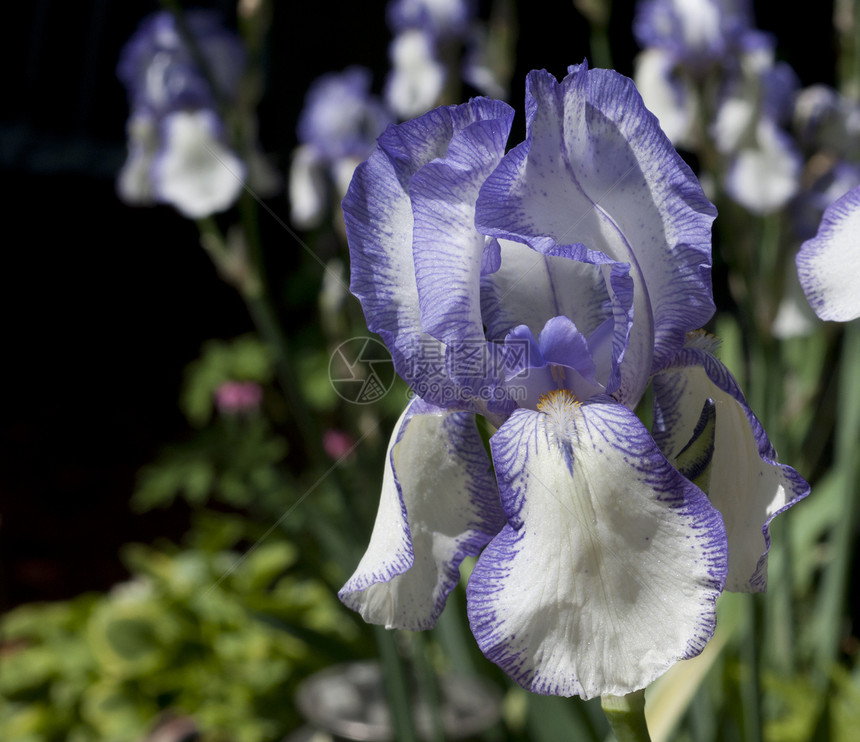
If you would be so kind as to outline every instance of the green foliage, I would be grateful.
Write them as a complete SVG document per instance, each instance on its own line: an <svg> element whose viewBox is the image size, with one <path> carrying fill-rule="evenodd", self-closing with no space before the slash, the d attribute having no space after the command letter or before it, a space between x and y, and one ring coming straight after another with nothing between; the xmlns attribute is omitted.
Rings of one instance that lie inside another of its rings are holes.
<svg viewBox="0 0 860 742"><path fill-rule="evenodd" d="M263 386L270 385L274 377L274 360L268 347L255 336L247 335L228 341L212 339L203 345L200 357L187 366L180 402L180 406L190 423L196 427L201 427L210 421L215 413L215 392L222 383L233 381L246 381L255 382Z"/></svg>
<svg viewBox="0 0 860 742"><path fill-rule="evenodd" d="M242 418L216 420L189 440L167 446L153 462L141 468L132 504L139 512L170 505L178 495L193 505L204 505L211 497L241 509L262 498L273 498L279 493L285 502L286 479L278 467L287 454L288 444L283 437L275 433L268 422L260 416L253 415Z"/></svg>
<svg viewBox="0 0 860 742"><path fill-rule="evenodd" d="M199 519L185 548L129 545L123 555L134 576L105 595L83 595L65 603L25 605L3 617L4 654L0 690L0 739L44 741L139 740L158 714L168 710L193 716L208 742L226 739L253 742L275 739L299 723L292 699L297 682L329 661L355 656L359 633L354 621L345 621L330 587L296 569L299 553L295 545L273 534L255 544L249 541L259 536L245 518L208 512Z"/></svg>

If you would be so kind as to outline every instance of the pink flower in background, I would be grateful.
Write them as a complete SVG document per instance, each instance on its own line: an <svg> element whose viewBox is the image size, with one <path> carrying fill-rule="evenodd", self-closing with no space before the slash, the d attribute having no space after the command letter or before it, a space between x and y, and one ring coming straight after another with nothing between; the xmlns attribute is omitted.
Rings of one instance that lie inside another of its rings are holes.
<svg viewBox="0 0 860 742"><path fill-rule="evenodd" d="M323 435L323 447L327 455L334 460L339 460L350 453L355 445L355 439L349 434L343 431L335 429L329 429Z"/></svg>
<svg viewBox="0 0 860 742"><path fill-rule="evenodd" d="M221 384L216 390L214 395L217 408L222 414L233 415L256 411L261 404L263 391L259 384L254 382L238 381L228 381Z"/></svg>

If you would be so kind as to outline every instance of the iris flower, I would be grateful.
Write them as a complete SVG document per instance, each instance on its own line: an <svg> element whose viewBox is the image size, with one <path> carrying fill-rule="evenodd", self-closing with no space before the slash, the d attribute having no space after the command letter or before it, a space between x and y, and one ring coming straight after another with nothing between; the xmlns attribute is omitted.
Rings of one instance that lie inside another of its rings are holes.
<svg viewBox="0 0 860 742"><path fill-rule="evenodd" d="M289 175L291 214L293 223L306 230L321 224L331 199L330 192L334 189L338 203L342 199L357 164L366 158L374 149L375 140L393 118L370 90L372 81L370 70L354 65L341 72L327 73L316 80L309 89L299 119L297 130L299 145L293 153Z"/></svg>
<svg viewBox="0 0 860 742"><path fill-rule="evenodd" d="M714 313L710 277L710 229L716 212L627 77L581 64L560 82L544 70L527 76L525 142L505 151L514 111L502 102L479 98L462 105L440 108L385 131L371 157L358 168L343 204L352 262L352 290L361 301L370 328L386 342L397 370L416 393L395 427L387 453L379 511L367 551L339 597L370 622L414 631L434 626L467 556L479 556L466 587L470 627L483 653L529 691L556 695L622 695L644 687L678 661L699 654L715 630L715 599L723 589L764 590L770 519L808 492L806 484L792 469L777 463L775 453L731 375L712 353L713 341L698 330ZM653 436L633 412L652 378L656 400ZM486 450L476 420L480 414L494 430Z"/></svg>
<svg viewBox="0 0 860 742"><path fill-rule="evenodd" d="M656 114L674 145L695 151L704 146L702 121L713 120L707 133L719 153L726 158L725 189L732 199L754 213L767 214L782 208L797 192L800 182L801 159L795 142L785 129L791 104L800 82L790 66L776 60L776 38L753 27L752 4L747 0L642 0L638 5L633 31L643 51L637 56L635 80L649 108Z"/></svg>
<svg viewBox="0 0 860 742"><path fill-rule="evenodd" d="M223 26L218 15L207 10L191 10L183 18L207 69L204 73L182 33L173 12L161 11L146 17L121 50L116 73L128 92L131 113L127 127L129 154L118 175L117 190L121 200L131 205L170 204L187 218L203 218L233 206L246 182L259 194L271 195L280 188L280 179L257 146L255 119L240 106L240 86L246 66L246 52L238 35ZM241 157L234 151L231 133L233 116L240 120L246 146Z"/></svg>

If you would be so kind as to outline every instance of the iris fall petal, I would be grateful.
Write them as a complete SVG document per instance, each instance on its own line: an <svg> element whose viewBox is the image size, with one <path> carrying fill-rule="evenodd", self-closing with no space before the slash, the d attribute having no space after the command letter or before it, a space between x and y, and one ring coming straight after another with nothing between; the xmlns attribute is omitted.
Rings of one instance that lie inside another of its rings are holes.
<svg viewBox="0 0 860 742"><path fill-rule="evenodd" d="M668 464L639 420L624 406L610 402L580 405L562 391L543 403L541 411L517 410L490 440L507 524L484 550L469 580L468 595L470 625L483 652L525 688L539 693L589 698L605 694L622 695L646 686L676 661L699 654L715 628L714 603L725 579L726 560L723 523L702 492Z"/></svg>

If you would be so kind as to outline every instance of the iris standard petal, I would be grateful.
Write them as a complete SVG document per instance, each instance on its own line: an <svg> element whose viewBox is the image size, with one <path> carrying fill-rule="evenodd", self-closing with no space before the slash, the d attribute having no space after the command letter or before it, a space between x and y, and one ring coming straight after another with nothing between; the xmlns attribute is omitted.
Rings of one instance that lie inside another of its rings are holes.
<svg viewBox="0 0 860 742"><path fill-rule="evenodd" d="M684 348L665 370L654 377L655 407L654 437L664 454L672 461L690 440L706 400L712 399L716 406L716 428L708 491L711 502L721 513L725 522L729 549L729 571L725 589L742 592L758 592L766 589L767 557L770 545L769 527L772 519L809 493L809 485L793 468L777 463L776 453L760 423L750 409L737 383L727 368L708 351L697 348Z"/></svg>
<svg viewBox="0 0 860 742"><path fill-rule="evenodd" d="M430 406L416 397L402 415L392 436L387 457L379 509L368 549L353 575L338 594L346 605L361 614L365 621L393 628L420 630L431 628L444 607L447 596L459 580L459 564L468 555L475 555L500 529L504 520L491 467L472 414L446 411Z"/></svg>
<svg viewBox="0 0 860 742"><path fill-rule="evenodd" d="M588 70L585 64L574 68L560 84L546 71L529 73L527 93L527 141L510 151L482 188L477 207L477 228L490 236L522 242L543 253L562 245L579 245L589 251L578 259L592 261L599 253L616 262L629 264L635 287L634 321L622 375L622 395L634 404L650 376L682 346L686 332L704 324L713 312L710 279L710 231L715 212L692 172L675 151L629 79L609 70Z"/></svg>
<svg viewBox="0 0 860 742"><path fill-rule="evenodd" d="M546 253L539 253L519 243L501 240L501 267L495 273L483 277L481 287L482 314L488 338L492 340L504 338L515 326L526 325L536 337L550 319L561 316L567 317L583 335L590 338L590 348L597 366L597 379L609 393L614 393L620 385L621 373L620 365L625 357L633 320L634 285L627 264L617 263L600 255L592 263L579 260L587 251L581 246L564 245L549 248ZM600 343L593 335L599 329Z"/></svg>
<svg viewBox="0 0 860 742"><path fill-rule="evenodd" d="M410 191L412 178L424 167L438 158L444 158L452 142L459 132L489 115L496 116L500 110L498 104L483 100L434 110L417 119L387 129L370 158L358 167L343 202L343 207L351 260L351 289L361 302L370 330L379 334L391 352L396 371L429 402L442 405L459 398L453 382L445 377L445 345L427 333L422 325L413 248L414 229L413 206ZM430 385L427 376L428 362L435 374Z"/></svg>
<svg viewBox="0 0 860 742"><path fill-rule="evenodd" d="M524 323L536 337L547 321L556 316L566 315L587 335L612 315L611 299L608 293L604 276L599 266L574 260L565 255L543 255L522 244L505 240L500 240L500 265L497 270L482 277L481 288L482 319L486 327L486 335L490 340L501 341L512 328Z"/></svg>
<svg viewBox="0 0 860 742"><path fill-rule="evenodd" d="M501 363L493 358L493 347L486 343L480 305L480 283L482 271L496 262L492 245L487 256L487 238L476 230L474 223L475 205L481 185L503 156L514 111L505 103L477 98L469 108L460 108L458 112L468 112L471 123L465 118L453 135L445 155L426 164L410 180L409 193L412 200L414 221L413 254L422 327L428 333L446 344L448 373L463 389L466 397L477 397L483 390L501 385Z"/></svg>
<svg viewBox="0 0 860 742"><path fill-rule="evenodd" d="M490 440L503 505L508 523L481 554L467 587L470 625L482 651L522 686L537 693L589 698L605 694L623 695L645 686L679 660L698 654L713 633L715 622L714 605L726 574L725 534L720 517L700 490L682 477L665 459L638 418L625 406L609 401L581 405L563 391L546 397L540 412L518 409Z"/></svg>
<svg viewBox="0 0 860 742"><path fill-rule="evenodd" d="M823 320L848 321L860 317L860 186L854 188L829 206L825 211L816 236L803 243L796 259L799 279L808 300L816 314Z"/></svg>
<svg viewBox="0 0 860 742"><path fill-rule="evenodd" d="M485 339L480 310L479 283L486 239L474 226L475 206L481 185L502 158L514 113L506 103L477 98L468 110L474 118L453 134L445 156L426 164L411 179L409 189L413 204L414 227L413 256L424 330L444 342Z"/></svg>

